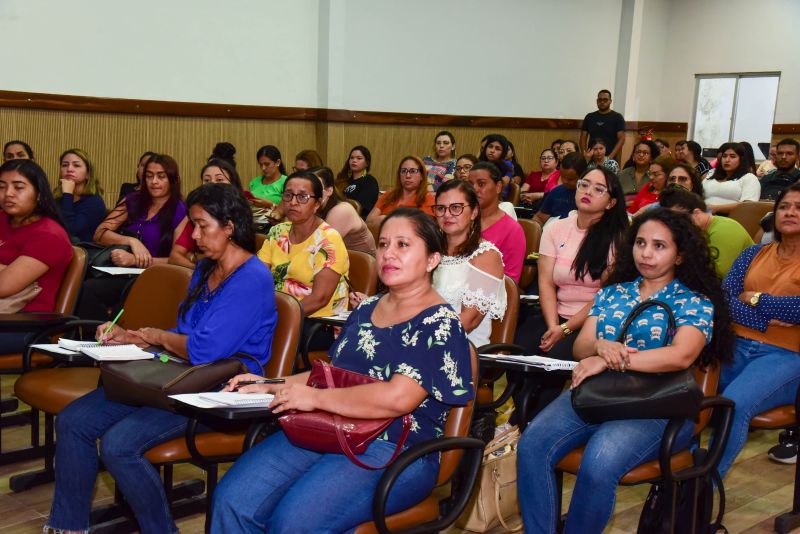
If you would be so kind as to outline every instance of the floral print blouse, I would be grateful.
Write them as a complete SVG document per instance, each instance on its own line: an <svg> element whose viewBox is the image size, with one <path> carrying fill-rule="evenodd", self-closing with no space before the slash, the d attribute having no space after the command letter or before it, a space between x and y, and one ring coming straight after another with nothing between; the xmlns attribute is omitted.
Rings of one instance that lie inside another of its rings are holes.
<svg viewBox="0 0 800 534"><path fill-rule="evenodd" d="M267 239L258 254L259 259L271 266L275 289L289 294L300 300L311 294L315 276L326 267L340 275L340 279L329 302L310 316L314 317L330 316L347 309L348 291L344 276L348 275L349 261L347 251L341 236L336 230L324 221L317 228L304 242L297 244L290 243L289 234L292 223L288 222L271 227Z"/></svg>
<svg viewBox="0 0 800 534"><path fill-rule="evenodd" d="M371 317L380 297L374 296L363 301L350 315L329 353L335 366L387 381L395 374L399 373L412 379L428 392L428 397L411 413L412 427L406 442L407 446L442 436L451 405L465 405L473 396L472 373L469 344L458 316L448 304L440 304L427 308L409 320L382 328L372 324ZM402 432L402 418L397 418L380 438L396 443Z"/></svg>

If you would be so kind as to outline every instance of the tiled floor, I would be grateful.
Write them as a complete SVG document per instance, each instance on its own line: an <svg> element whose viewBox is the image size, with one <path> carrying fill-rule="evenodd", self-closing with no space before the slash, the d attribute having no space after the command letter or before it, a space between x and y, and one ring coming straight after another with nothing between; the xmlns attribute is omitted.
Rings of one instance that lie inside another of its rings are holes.
<svg viewBox="0 0 800 534"><path fill-rule="evenodd" d="M724 522L730 533L771 533L774 517L789 509L791 504L794 472L793 466L774 464L767 459L766 452L776 441L777 432L755 432L726 480L727 505ZM33 461L0 467L0 531L4 534L32 534L41 532L50 504L53 488L52 483L17 494L11 492L8 485L9 476L41 467L39 461ZM605 532L609 534L635 533L642 504L650 486L634 487L619 487L614 517ZM28 427L3 428L3 450L24 446L28 435ZM110 476L103 473L98 481L94 505L111 502L113 498L113 486ZM200 514L177 521L182 534L202 534L204 516ZM177 481L193 478L202 478L202 471L190 465L176 469L175 477ZM12 377L3 376L1 390L6 396L12 388ZM569 502L572 480L565 476L565 509ZM462 531L453 527L446 532L453 534ZM503 533L503 528L495 528L492 533Z"/></svg>

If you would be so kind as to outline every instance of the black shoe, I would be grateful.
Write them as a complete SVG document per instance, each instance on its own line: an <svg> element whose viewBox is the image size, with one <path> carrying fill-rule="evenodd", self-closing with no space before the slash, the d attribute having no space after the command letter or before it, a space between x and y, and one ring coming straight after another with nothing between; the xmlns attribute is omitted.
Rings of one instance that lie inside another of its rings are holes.
<svg viewBox="0 0 800 534"><path fill-rule="evenodd" d="M785 440L770 449L768 453L768 457L775 462L786 464L796 464L798 452L798 445L795 441Z"/></svg>

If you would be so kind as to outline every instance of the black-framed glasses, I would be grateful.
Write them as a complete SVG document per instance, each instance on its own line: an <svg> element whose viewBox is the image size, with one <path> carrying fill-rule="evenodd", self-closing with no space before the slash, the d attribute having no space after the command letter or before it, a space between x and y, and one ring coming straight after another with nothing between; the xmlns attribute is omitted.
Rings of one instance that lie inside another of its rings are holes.
<svg viewBox="0 0 800 534"><path fill-rule="evenodd" d="M402 168L398 171L400 175L415 175L420 174L420 169L416 168Z"/></svg>
<svg viewBox="0 0 800 534"><path fill-rule="evenodd" d="M553 156L543 156L539 158L541 159L539 160L544 161L551 161L555 159Z"/></svg>
<svg viewBox="0 0 800 534"><path fill-rule="evenodd" d="M471 170L473 166L474 165L470 164L468 165L460 166L456 166L455 168L456 172L467 172Z"/></svg>
<svg viewBox="0 0 800 534"><path fill-rule="evenodd" d="M608 187L604 185L600 184L594 184L584 179L579 179L576 183L577 188L582 191L591 193L600 196L608 192Z"/></svg>
<svg viewBox="0 0 800 534"><path fill-rule="evenodd" d="M438 217L444 216L447 211L453 216L458 216L462 214L466 205L467 204L461 203L454 203L449 205L445 205L437 204L433 206L433 210L434 214Z"/></svg>
<svg viewBox="0 0 800 534"><path fill-rule="evenodd" d="M290 203L295 198L299 204L307 204L311 198L317 198L316 196L305 193L298 193L284 192L282 195L282 200L286 203Z"/></svg>
<svg viewBox="0 0 800 534"><path fill-rule="evenodd" d="M651 154L649 150L638 150L634 152L635 155L640 156L650 156Z"/></svg>

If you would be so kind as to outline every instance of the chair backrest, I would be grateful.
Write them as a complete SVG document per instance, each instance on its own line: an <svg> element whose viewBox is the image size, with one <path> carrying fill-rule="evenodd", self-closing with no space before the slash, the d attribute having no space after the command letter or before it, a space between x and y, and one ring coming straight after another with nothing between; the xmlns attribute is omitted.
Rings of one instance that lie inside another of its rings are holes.
<svg viewBox="0 0 800 534"><path fill-rule="evenodd" d="M538 252L542 231L542 226L536 221L529 219L519 219L518 222L522 228L525 236L526 241L525 258L531 253ZM537 270L536 265L523 265L519 284L522 289L526 289L534 282Z"/></svg>
<svg viewBox="0 0 800 534"><path fill-rule="evenodd" d="M696 365L692 368L695 378L700 385L705 397L711 397L716 395L718 387L720 375L720 364L714 363L703 369ZM709 422L712 412L711 408L701 411L700 415L694 429L695 435L706 427Z"/></svg>
<svg viewBox="0 0 800 534"><path fill-rule="evenodd" d="M475 401L474 397L465 406L455 406L450 409L444 430L443 437L468 437L473 411ZM459 464L463 451L455 449L443 452L441 455L439 471L436 486L441 485L447 482L451 478ZM470 345L470 353L473 382L473 394L477 396L478 370L478 357L474 346Z"/></svg>
<svg viewBox="0 0 800 534"><path fill-rule="evenodd" d="M87 254L85 249L72 245L73 256L65 272L60 286L55 298L54 312L66 314L72 314L75 310L83 281L85 277L87 266Z"/></svg>
<svg viewBox="0 0 800 534"><path fill-rule="evenodd" d="M179 305L187 294L193 271L184 267L170 264L155 264L141 273L135 281L124 302L124 313L120 319L120 325L128 329L136 329L146 327L165 329L176 327Z"/></svg>
<svg viewBox="0 0 800 534"><path fill-rule="evenodd" d="M304 315L299 301L292 296L283 292L275 291L275 297L278 319L273 334L271 356L265 368L266 376L272 378L290 375L294 366L303 327Z"/></svg>
<svg viewBox="0 0 800 534"><path fill-rule="evenodd" d="M728 216L741 224L754 239L760 228L760 222L764 215L771 211L774 206L774 202L758 201L749 201L740 203L729 212Z"/></svg>
<svg viewBox="0 0 800 534"><path fill-rule="evenodd" d="M377 291L378 279L378 275L376 259L372 256L363 252L348 249L348 253L350 265L349 270L349 279L354 289L369 296L374 295Z"/></svg>
<svg viewBox="0 0 800 534"><path fill-rule="evenodd" d="M520 294L519 289L514 280L505 275L504 279L507 303L505 315L502 320L493 320L490 338L490 343L513 343L516 327L518 320Z"/></svg>
<svg viewBox="0 0 800 534"><path fill-rule="evenodd" d="M255 236L255 247L256 253L261 249L263 245L267 238L267 235L260 233L256 233Z"/></svg>
<svg viewBox="0 0 800 534"><path fill-rule="evenodd" d="M512 203L515 206L519 204L520 200L520 196L521 192L520 185L512 182L509 186L509 189L507 201Z"/></svg>

